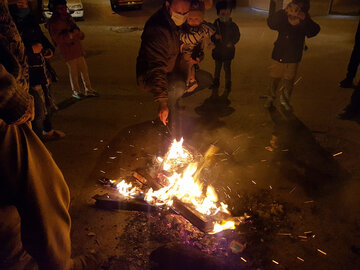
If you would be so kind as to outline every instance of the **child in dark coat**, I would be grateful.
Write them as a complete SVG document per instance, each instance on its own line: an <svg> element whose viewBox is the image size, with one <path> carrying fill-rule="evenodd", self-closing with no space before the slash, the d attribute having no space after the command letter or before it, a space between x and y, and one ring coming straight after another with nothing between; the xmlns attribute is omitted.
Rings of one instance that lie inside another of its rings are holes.
<svg viewBox="0 0 360 270"><path fill-rule="evenodd" d="M217 13L219 18L215 20L214 24L216 31L214 35L212 36L212 40L215 45L212 54L215 64L214 80L212 88L213 90L213 97L217 97L220 84L220 76L222 65L224 65L225 77L225 89L223 97L227 99L231 90L231 62L234 57L235 53L235 44L239 41L240 37L240 32L238 26L233 22L231 18L232 6L226 1L221 1L216 4Z"/></svg>
<svg viewBox="0 0 360 270"><path fill-rule="evenodd" d="M316 36L320 30L320 26L311 19L308 11L310 7L309 0L293 0L288 4L286 8L275 12L276 4L273 0L271 0L270 5L269 16L267 22L270 29L278 31L278 38L274 44L274 48L272 54L272 64L270 67L270 75L271 79L269 96L265 104L265 108L270 108L275 100L280 83L283 82L279 90L280 94L280 104L287 110L291 110L290 99L298 66L302 58L302 53L304 49L305 37L310 38Z"/></svg>

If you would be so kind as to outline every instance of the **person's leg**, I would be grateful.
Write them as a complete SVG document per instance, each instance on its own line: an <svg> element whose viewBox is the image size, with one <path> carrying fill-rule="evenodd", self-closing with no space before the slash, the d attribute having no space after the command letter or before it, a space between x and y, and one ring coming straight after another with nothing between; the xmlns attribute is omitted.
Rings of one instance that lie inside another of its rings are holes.
<svg viewBox="0 0 360 270"><path fill-rule="evenodd" d="M44 121L43 122L43 130L46 134L47 133L53 130L52 124L51 120L52 114L51 112L48 112L45 117Z"/></svg>
<svg viewBox="0 0 360 270"><path fill-rule="evenodd" d="M196 80L195 77L195 66L192 64L190 64L188 68L188 82L191 82Z"/></svg>
<svg viewBox="0 0 360 270"><path fill-rule="evenodd" d="M214 75L213 88L217 89L217 91L220 85L220 76L222 67L222 63L224 63L220 60L215 60L215 68Z"/></svg>
<svg viewBox="0 0 360 270"><path fill-rule="evenodd" d="M88 72L88 67L86 61L84 57L80 57L79 59L78 57L78 65L81 75L81 76L85 90L85 94L88 95L92 95L96 93L96 91L92 88Z"/></svg>
<svg viewBox="0 0 360 270"><path fill-rule="evenodd" d="M32 128L36 135L40 138L42 137L43 126L43 122L45 118L46 112L44 100L42 92L42 89L40 85L36 85L38 86L31 87L29 93L33 96L34 102L34 108L35 112L34 119L32 122Z"/></svg>
<svg viewBox="0 0 360 270"><path fill-rule="evenodd" d="M225 90L223 96L227 98L229 95L231 91L231 60L227 60L225 61L224 62L225 80Z"/></svg>
<svg viewBox="0 0 360 270"><path fill-rule="evenodd" d="M194 90L198 88L198 81L197 83L196 78L195 65L191 64L189 64L188 71L188 78L186 84L186 92L189 93L193 92Z"/></svg>
<svg viewBox="0 0 360 270"><path fill-rule="evenodd" d="M74 59L67 62L66 63L68 67L69 73L70 82L73 93L73 97L77 98L81 98L81 92L78 79L79 75L79 72L77 63L76 59Z"/></svg>
<svg viewBox="0 0 360 270"><path fill-rule="evenodd" d="M293 90L295 77L297 73L299 63L290 63L284 65L285 71L284 69L283 82L282 90L280 93L280 101L286 110L291 110L290 100L292 93Z"/></svg>
<svg viewBox="0 0 360 270"><path fill-rule="evenodd" d="M201 90L206 89L211 87L213 82L213 78L211 74L208 72L200 69L195 72L195 77L198 84L198 88L196 89Z"/></svg>
<svg viewBox="0 0 360 270"><path fill-rule="evenodd" d="M342 81L340 83L340 87L347 88L349 88L353 86L353 79L355 78L360 61L360 42L355 42L355 43L351 56L350 60L348 65L346 78Z"/></svg>
<svg viewBox="0 0 360 270"><path fill-rule="evenodd" d="M355 117L356 116L360 115L360 85L356 86L354 91L351 97L351 101L350 102L343 111L342 113L338 115L338 118L345 120L349 120Z"/></svg>
<svg viewBox="0 0 360 270"><path fill-rule="evenodd" d="M269 108L273 106L273 104L276 99L279 86L283 72L283 64L280 63L274 60L273 59L272 63L269 68L270 82L268 91L268 95L264 105L265 108Z"/></svg>

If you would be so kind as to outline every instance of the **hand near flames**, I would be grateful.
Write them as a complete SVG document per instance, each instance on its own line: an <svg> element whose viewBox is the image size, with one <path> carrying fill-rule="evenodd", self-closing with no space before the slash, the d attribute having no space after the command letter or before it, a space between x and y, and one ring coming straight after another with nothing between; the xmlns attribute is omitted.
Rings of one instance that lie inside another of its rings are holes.
<svg viewBox="0 0 360 270"><path fill-rule="evenodd" d="M158 115L162 123L166 126L168 122L169 109L166 103L160 103L159 107L159 111Z"/></svg>

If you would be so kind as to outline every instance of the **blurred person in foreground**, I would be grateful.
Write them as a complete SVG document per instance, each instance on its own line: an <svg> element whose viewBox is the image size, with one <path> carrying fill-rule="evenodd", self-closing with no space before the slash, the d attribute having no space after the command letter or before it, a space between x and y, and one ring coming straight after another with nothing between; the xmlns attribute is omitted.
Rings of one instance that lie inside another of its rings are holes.
<svg viewBox="0 0 360 270"><path fill-rule="evenodd" d="M50 93L50 79L48 76L48 67L47 60L53 56L55 49L43 33L35 18L30 12L30 8L28 0L18 0L16 4L9 6L10 11L25 46L25 53L28 59L29 71L30 94L33 95L35 107L35 116L32 122L32 127L35 133L43 140L54 140L63 138L66 134L62 131L53 129L52 122L52 113L58 109Z"/></svg>
<svg viewBox="0 0 360 270"><path fill-rule="evenodd" d="M271 108L280 91L280 103L285 110L292 111L290 101L295 79L305 46L305 37L310 38L316 36L320 30L320 26L312 20L308 12L310 8L310 4L309 0L292 0L286 8L275 12L276 6L275 0L270 0L269 16L267 22L270 29L278 31L278 35L272 54L272 63L270 67L270 76L271 80L269 90L269 95L265 103L266 108Z"/></svg>
<svg viewBox="0 0 360 270"><path fill-rule="evenodd" d="M54 0L50 2L49 7L54 13L46 25L54 44L59 48L61 54L67 65L69 72L70 81L73 93L72 96L77 99L80 99L84 97L95 97L99 95L92 87L91 84L88 71L88 67L85 58L85 53L81 41L85 39L85 35L79 28L72 17L67 12L66 0ZM82 79L85 90L84 94L80 88L79 83L79 78L80 74Z"/></svg>
<svg viewBox="0 0 360 270"><path fill-rule="evenodd" d="M33 97L29 94L28 71L24 44L10 15L6 0L0 0L0 244L0 269L24 270L47 269L55 270L82 269L96 269L96 260L94 255L82 256L71 259L70 225L71 221L68 210L70 202L69 190L62 174L44 145L32 130L30 122L33 118L34 112Z"/></svg>

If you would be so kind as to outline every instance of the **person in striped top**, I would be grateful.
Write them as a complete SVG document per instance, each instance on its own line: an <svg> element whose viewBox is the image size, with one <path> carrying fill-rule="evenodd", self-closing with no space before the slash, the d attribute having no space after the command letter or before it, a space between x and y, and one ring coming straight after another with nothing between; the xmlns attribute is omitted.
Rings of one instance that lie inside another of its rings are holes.
<svg viewBox="0 0 360 270"><path fill-rule="evenodd" d="M201 1L193 4L189 12L187 20L180 30L181 50L181 58L180 65L182 70L186 76L186 92L193 92L198 86L195 76L196 68L199 62L203 59L204 55L204 47L206 43L209 43L211 37L215 32L214 27L209 23L204 20L205 7L204 2Z"/></svg>

